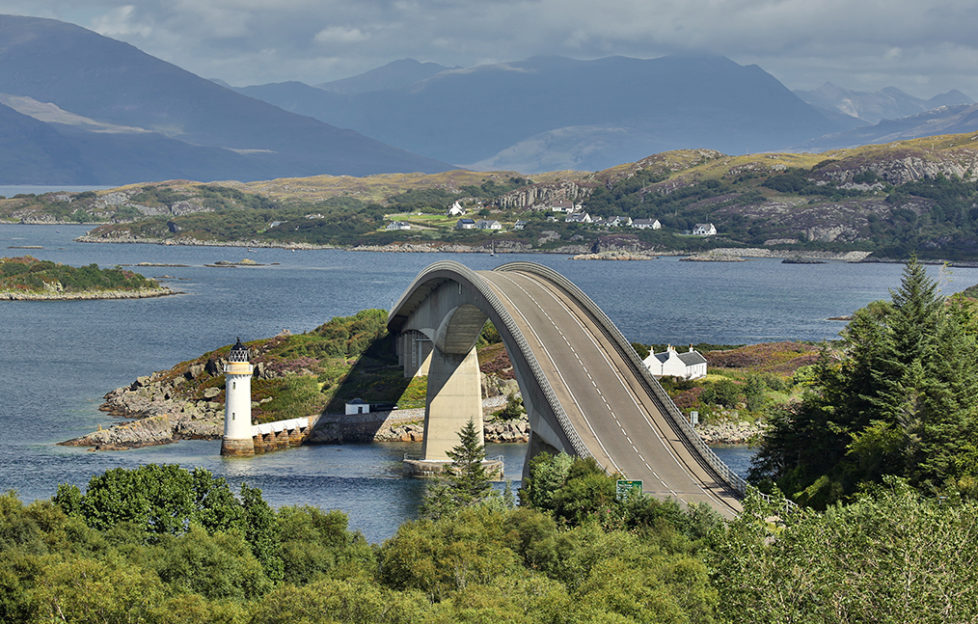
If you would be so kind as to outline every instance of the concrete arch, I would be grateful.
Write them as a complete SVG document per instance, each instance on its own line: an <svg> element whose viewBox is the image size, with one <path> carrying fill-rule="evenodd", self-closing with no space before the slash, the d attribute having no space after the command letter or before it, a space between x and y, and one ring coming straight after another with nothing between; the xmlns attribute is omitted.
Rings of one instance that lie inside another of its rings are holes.
<svg viewBox="0 0 978 624"><path fill-rule="evenodd" d="M447 460L445 452L457 443L456 431L471 419L481 426L481 388L475 344L486 318L494 323L509 354L530 420L532 433L527 460L542 449L566 451L577 456L592 457L609 472L644 481L644 489L657 496L678 498L681 502L705 502L729 517L738 513L746 484L709 450L649 372L617 328L589 297L559 273L541 265L524 262L507 263L491 271L474 271L457 262L441 261L424 268L391 310L388 320L390 331L430 337L428 402L425 420L425 460Z"/></svg>

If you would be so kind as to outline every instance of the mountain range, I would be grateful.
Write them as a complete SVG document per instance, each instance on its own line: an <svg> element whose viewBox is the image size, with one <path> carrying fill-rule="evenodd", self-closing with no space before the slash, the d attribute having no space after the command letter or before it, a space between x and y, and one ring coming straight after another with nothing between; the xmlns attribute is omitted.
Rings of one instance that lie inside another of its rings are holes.
<svg viewBox="0 0 978 624"><path fill-rule="evenodd" d="M32 17L0 16L0 87L4 142L0 143L0 183L110 184L181 177L205 180L232 178L243 180L324 173L363 174L386 172L446 170L449 164L406 152L349 130L341 129L245 96L144 53L134 47L68 23Z"/></svg>
<svg viewBox="0 0 978 624"><path fill-rule="evenodd" d="M795 93L805 101L821 109L835 111L874 124L887 120L893 120L916 115L944 106L951 107L974 104L973 100L958 90L951 90L928 99L915 97L895 87L889 87L873 92L851 90L827 82L815 90L796 90Z"/></svg>
<svg viewBox="0 0 978 624"><path fill-rule="evenodd" d="M861 122L844 116L827 114L806 103L758 66L743 66L720 56L671 56L654 59L637 59L617 56L585 61L559 57L536 57L517 62L438 71L438 66L403 60L346 81L337 89L334 82L319 88L294 82L243 87L240 92L335 125L352 128L374 138L430 157L478 169L512 169L530 173L555 169L598 169L658 151L697 146L735 153L780 149L817 136L853 127ZM412 82L397 77L401 69L421 78Z"/></svg>
<svg viewBox="0 0 978 624"><path fill-rule="evenodd" d="M953 91L925 101L891 88L874 94L826 86L811 92L794 93L757 65L740 65L722 56L689 55L642 59L617 56L585 61L553 56L465 68L402 59L356 76L312 86L295 81L232 89L219 81L204 79L128 45L66 22L30 17L0 16L0 184L117 184L178 178L245 181L283 177L445 171L458 166L479 170L511 170L526 173L566 169L597 170L666 150L703 147L734 154L791 149L822 149L945 132L965 132L976 128L970 98ZM867 126L875 119L909 110L919 117Z"/></svg>

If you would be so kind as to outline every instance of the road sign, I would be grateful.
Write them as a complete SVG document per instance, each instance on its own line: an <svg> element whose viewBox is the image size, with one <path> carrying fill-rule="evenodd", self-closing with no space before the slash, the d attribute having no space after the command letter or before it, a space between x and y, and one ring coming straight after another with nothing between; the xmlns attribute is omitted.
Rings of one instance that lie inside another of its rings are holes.
<svg viewBox="0 0 978 624"><path fill-rule="evenodd" d="M617 480L616 487L616 500L623 500L634 494L641 494L643 484L641 480Z"/></svg>

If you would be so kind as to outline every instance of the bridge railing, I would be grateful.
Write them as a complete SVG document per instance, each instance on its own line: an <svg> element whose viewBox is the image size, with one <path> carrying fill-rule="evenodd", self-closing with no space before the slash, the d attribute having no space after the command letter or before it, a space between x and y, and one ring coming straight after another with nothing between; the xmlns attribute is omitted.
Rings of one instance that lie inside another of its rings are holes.
<svg viewBox="0 0 978 624"><path fill-rule="evenodd" d="M534 273L549 279L578 301L611 338L616 349L630 365L634 372L644 381L644 385L650 396L662 412L668 415L683 434L683 438L689 443L712 471L726 484L741 495L745 495L749 484L716 455L706 444L660 385L652 376L631 345L601 308L572 282L556 271L544 266L533 263L521 262L514 262L503 265L495 270L516 270Z"/></svg>

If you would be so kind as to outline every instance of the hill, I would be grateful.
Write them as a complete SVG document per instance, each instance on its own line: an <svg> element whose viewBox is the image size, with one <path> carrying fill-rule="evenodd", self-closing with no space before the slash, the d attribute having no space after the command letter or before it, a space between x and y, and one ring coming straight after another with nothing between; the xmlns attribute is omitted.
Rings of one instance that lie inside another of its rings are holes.
<svg viewBox="0 0 978 624"><path fill-rule="evenodd" d="M65 22L31 17L0 16L0 47L4 57L0 69L0 93L5 94L5 103L45 126L17 120L16 128L37 128L38 139L23 131L10 134L19 140L0 143L0 159L14 160L20 152L41 154L53 177L42 182L113 183L180 177L208 180L221 178L250 179L328 173L360 175L396 171L437 171L449 168L446 164L405 152L351 131L287 112L269 104L242 95L144 53L133 47ZM11 173L2 177L4 183L24 183L28 181ZM52 105L63 113L56 121L50 119ZM107 158L108 165L100 172L91 168ZM142 161L142 171L125 163ZM187 160L184 166L167 165Z"/></svg>
<svg viewBox="0 0 978 624"><path fill-rule="evenodd" d="M978 133L932 137L814 154L770 153L735 156L704 149L663 152L597 172L561 171L526 178L512 172L453 171L436 174L393 174L362 177L333 176L228 184L202 184L183 181L138 185L87 193L57 193L0 200L0 218L28 222L105 222L87 240L299 246L335 246L413 251L542 251L571 254L628 255L647 258L651 253L697 253L716 248L731 248L724 254L776 257L853 257L852 252L884 258L904 258L914 251L922 258L976 261L978 250ZM445 210L459 201L475 219L499 220L502 230L460 230ZM608 225L611 218L659 220L661 230ZM572 222L552 207L578 205L594 222ZM697 223L714 223L717 236L691 236Z"/></svg>
<svg viewBox="0 0 978 624"><path fill-rule="evenodd" d="M823 134L852 127L853 120L832 119L808 105L757 66L741 66L725 58L709 56L673 56L653 59L614 57L583 61L560 57L536 57L517 62L446 70L410 83L413 73L406 73L400 83L391 76L402 69L400 65L383 67L385 91L329 92L287 84L244 88L240 91L292 111L364 133L375 138L438 159L483 169L513 169L529 173L555 169L600 169L659 151L698 146L734 153L780 149ZM418 66L407 63L403 71L413 72Z"/></svg>

